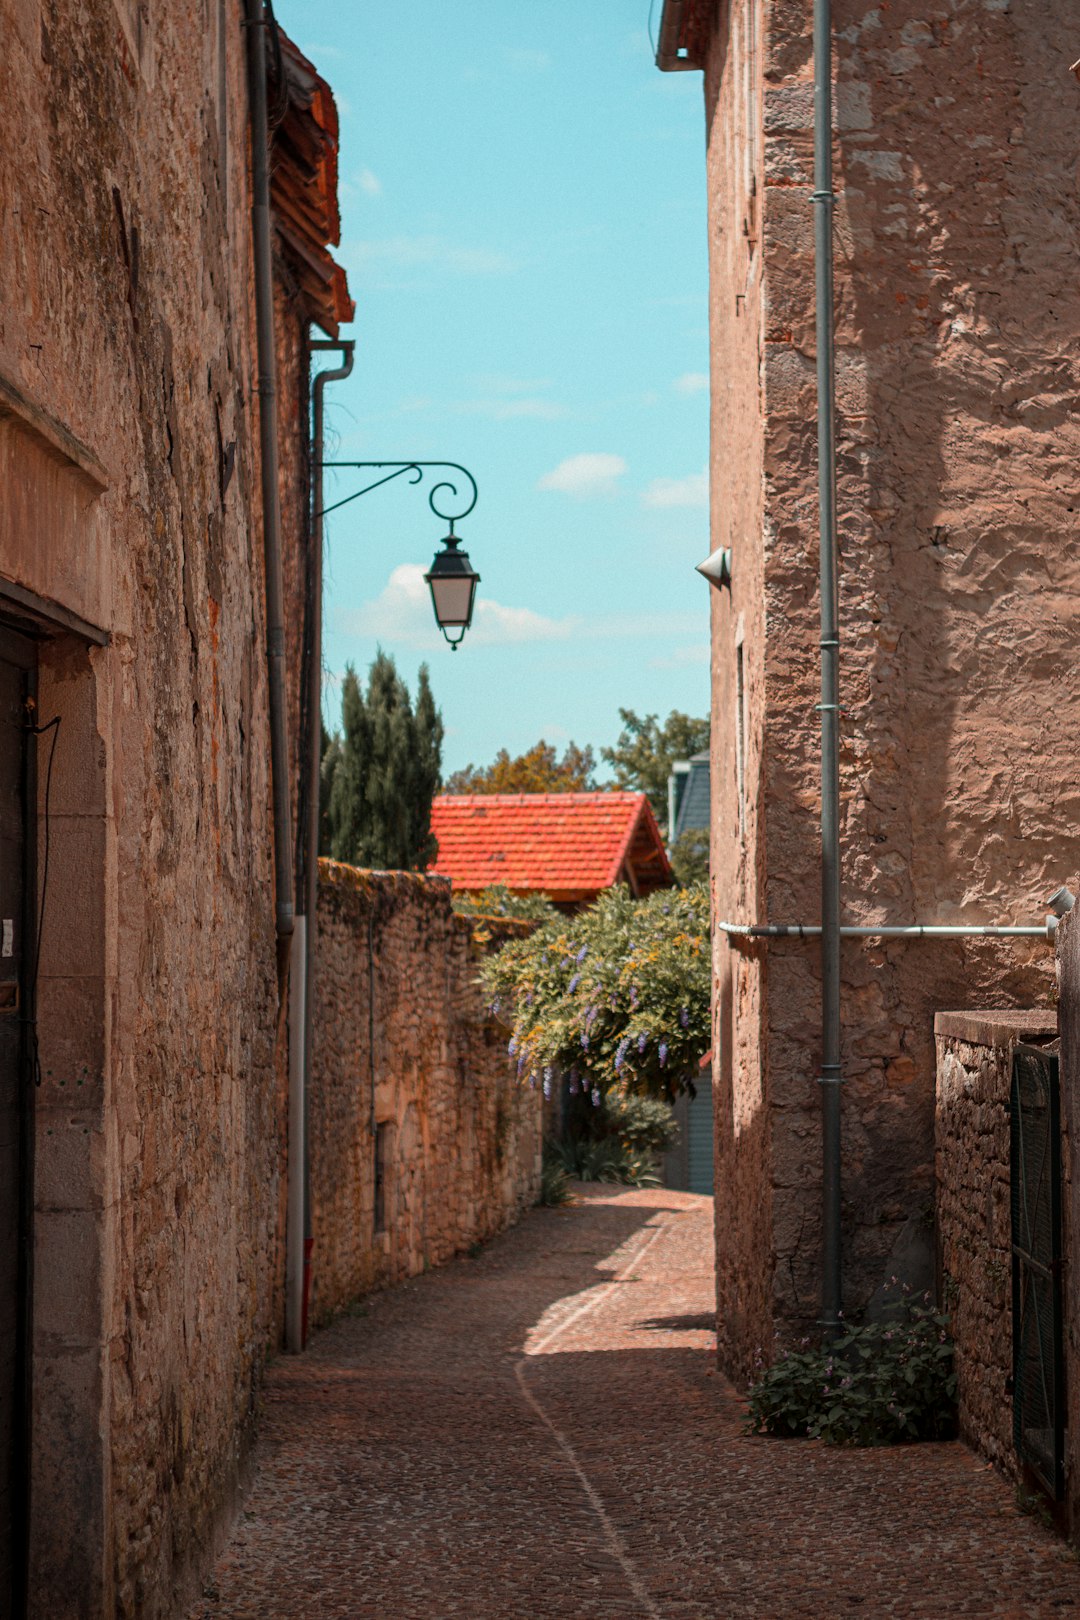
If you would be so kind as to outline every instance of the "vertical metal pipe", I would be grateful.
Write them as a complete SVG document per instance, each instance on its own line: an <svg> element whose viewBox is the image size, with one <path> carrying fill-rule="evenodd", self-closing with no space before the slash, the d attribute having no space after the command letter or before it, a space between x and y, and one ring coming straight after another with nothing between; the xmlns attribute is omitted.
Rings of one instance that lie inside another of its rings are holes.
<svg viewBox="0 0 1080 1620"><path fill-rule="evenodd" d="M294 931L294 903L285 676L285 638L283 614L275 340L265 36L264 0L244 0L245 11L252 175L252 216L260 429L260 449L266 593L266 647L270 729L275 876L276 924L280 950Z"/></svg>
<svg viewBox="0 0 1080 1620"><path fill-rule="evenodd" d="M309 577L311 612L308 653L307 690L308 737L300 742L307 752L301 790L307 799L302 888L298 898L301 915L297 923L303 939L303 955L299 970L304 987L299 1003L303 1039L296 1106L298 1121L298 1204L293 1207L292 1156L290 1151L289 1231L288 1265L296 1265L298 1277L291 1280L289 1296L295 1312L295 1343L289 1342L289 1349L302 1350L305 1340L311 1277L312 1238L308 1152L308 1109L314 1056L315 960L316 952L320 807L322 671L322 573L324 538L323 503L324 386L329 382L345 379L352 372L355 342L312 341L310 351L341 351L343 365L317 373L313 383Z"/></svg>
<svg viewBox="0 0 1080 1620"><path fill-rule="evenodd" d="M841 1112L839 761L839 644L835 470L833 207L832 174L832 53L830 0L813 0L814 97L814 203L820 559L822 925L821 938L822 1012L822 1050L820 1080L822 1091L822 1280L821 1323L826 1339L837 1333L841 1308Z"/></svg>
<svg viewBox="0 0 1080 1620"><path fill-rule="evenodd" d="M303 1065L306 1024L305 1006L306 994L304 959L306 952L306 917L300 915L295 918L289 986L289 1064L286 1241L285 1343L288 1353L299 1353L304 1347L305 1216L307 1165L306 1123L306 1090Z"/></svg>

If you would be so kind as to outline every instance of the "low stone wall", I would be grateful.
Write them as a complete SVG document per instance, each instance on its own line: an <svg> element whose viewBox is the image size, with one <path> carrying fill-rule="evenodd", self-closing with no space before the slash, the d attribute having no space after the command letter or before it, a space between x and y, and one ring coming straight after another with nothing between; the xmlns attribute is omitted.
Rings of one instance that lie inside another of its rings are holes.
<svg viewBox="0 0 1080 1620"><path fill-rule="evenodd" d="M533 924L461 917L452 912L447 880L411 873L371 873L323 860L320 864L315 1054L308 1114L313 1246L311 1320L318 1325L363 1293L438 1265L506 1227L535 1199L540 1182L541 1093L520 1083L507 1056L507 1031L489 1015L476 980L484 952Z"/></svg>
<svg viewBox="0 0 1080 1620"><path fill-rule="evenodd" d="M1010 1186L1010 1101L1012 1050L1017 1041L1044 1042L1057 1036L1056 1013L1052 1009L1036 1011L943 1012L936 1015L937 1067L935 1150L938 1243L944 1303L952 1314L958 1379L959 1421L962 1437L1012 1478L1020 1478L1012 1439L1012 1403L1008 1384L1012 1366Z"/></svg>

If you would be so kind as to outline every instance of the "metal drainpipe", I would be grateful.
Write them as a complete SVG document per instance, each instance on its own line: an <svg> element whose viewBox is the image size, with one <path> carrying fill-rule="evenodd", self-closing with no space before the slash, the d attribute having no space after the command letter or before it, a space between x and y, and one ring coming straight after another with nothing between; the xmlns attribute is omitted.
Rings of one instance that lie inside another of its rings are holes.
<svg viewBox="0 0 1080 1620"><path fill-rule="evenodd" d="M293 1312L298 1314L293 1348L300 1351L306 1343L313 1245L308 1154L308 1101L314 1054L315 958L317 935L318 873L320 810L322 669L322 572L324 536L323 505L324 390L327 383L347 379L353 368L355 341L311 341L309 350L341 352L343 364L317 373L313 385L310 555L309 559L312 612L307 694L310 732L306 774L307 816L303 890L300 898L303 945L302 1054L298 1105L302 1167L299 1176L303 1192L295 1212L297 1241L303 1232L298 1305L294 1294Z"/></svg>
<svg viewBox="0 0 1080 1620"><path fill-rule="evenodd" d="M276 928L279 945L279 970L284 967L284 952L294 931L294 906L285 679L285 646L281 552L281 522L278 475L278 438L269 167L269 139L266 84L265 22L263 0L245 0L245 13L252 166L252 215L260 428L260 448L266 590L266 650L269 696L275 874Z"/></svg>
<svg viewBox="0 0 1080 1620"><path fill-rule="evenodd" d="M822 1091L822 1288L820 1325L827 1341L838 1332L842 1301L841 1260L841 1084L839 771L838 762L839 696L839 645L835 479L834 338L831 38L831 0L813 0L814 103L814 204L820 561L822 925L821 929L822 1051L819 1081Z"/></svg>

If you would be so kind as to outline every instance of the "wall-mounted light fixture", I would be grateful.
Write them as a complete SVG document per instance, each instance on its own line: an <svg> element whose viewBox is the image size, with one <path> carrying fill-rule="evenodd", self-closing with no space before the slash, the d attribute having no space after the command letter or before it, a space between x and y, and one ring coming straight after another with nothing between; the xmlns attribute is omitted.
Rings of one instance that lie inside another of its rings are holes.
<svg viewBox="0 0 1080 1620"><path fill-rule="evenodd" d="M472 569L468 554L459 550L460 538L454 532L454 524L470 514L477 502L478 492L474 477L460 464L444 462L324 462L321 467L382 470L388 468L392 470L360 490L322 509L317 516L321 518L404 474L410 474L409 483L416 484L422 481L426 469L434 467L452 469L468 480L468 487L460 496L457 483L445 479L433 486L428 496L429 507L436 516L449 523L450 529L424 578L430 589L436 621L453 651L457 648L471 624L476 589L481 577ZM455 507L465 503L461 510L448 512L442 508L448 498ZM444 489L450 495L440 497Z"/></svg>
<svg viewBox="0 0 1080 1620"><path fill-rule="evenodd" d="M1058 918L1064 917L1072 910L1076 903L1076 898L1066 885L1061 885L1045 902L1051 913Z"/></svg>
<svg viewBox="0 0 1080 1620"><path fill-rule="evenodd" d="M731 579L732 551L730 547L721 547L711 553L705 561L696 566L696 570L716 589L730 589Z"/></svg>

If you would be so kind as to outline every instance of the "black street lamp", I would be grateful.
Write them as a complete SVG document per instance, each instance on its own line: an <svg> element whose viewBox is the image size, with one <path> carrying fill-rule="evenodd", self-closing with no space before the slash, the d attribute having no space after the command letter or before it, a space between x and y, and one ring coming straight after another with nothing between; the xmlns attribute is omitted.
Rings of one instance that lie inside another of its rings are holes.
<svg viewBox="0 0 1080 1620"><path fill-rule="evenodd" d="M394 469L364 488L322 509L317 515L319 519L390 481L407 473L411 484L422 482L425 469L433 467L449 468L462 474L471 488L471 496L460 511L445 511L437 498L442 490L447 490L455 506L466 496L459 494L457 484L449 480L439 481L429 492L428 503L433 513L450 524L450 529L424 578L430 589L436 620L452 650L456 650L471 624L476 588L481 578L472 568L468 553L460 550L460 538L454 532L454 525L472 512L478 497L476 482L469 471L458 464L446 462L322 462L320 467L381 470Z"/></svg>
<svg viewBox="0 0 1080 1620"><path fill-rule="evenodd" d="M481 577L472 569L468 554L458 549L461 540L451 530L442 543L444 548L436 554L430 570L424 577L430 589L436 620L453 651L457 648L471 624L476 587ZM458 630L457 636L450 635L452 630Z"/></svg>

